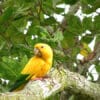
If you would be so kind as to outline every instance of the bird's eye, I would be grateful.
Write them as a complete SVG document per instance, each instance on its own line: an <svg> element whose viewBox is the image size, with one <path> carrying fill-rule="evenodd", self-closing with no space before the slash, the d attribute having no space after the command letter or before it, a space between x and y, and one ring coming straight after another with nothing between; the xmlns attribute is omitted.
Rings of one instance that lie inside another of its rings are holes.
<svg viewBox="0 0 100 100"><path fill-rule="evenodd" d="M44 46L41 46L41 48L44 48Z"/></svg>

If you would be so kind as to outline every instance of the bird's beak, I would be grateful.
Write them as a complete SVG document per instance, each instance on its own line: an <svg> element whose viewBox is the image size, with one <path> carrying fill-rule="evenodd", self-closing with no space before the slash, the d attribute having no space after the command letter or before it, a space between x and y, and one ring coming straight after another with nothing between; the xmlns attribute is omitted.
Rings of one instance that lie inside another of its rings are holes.
<svg viewBox="0 0 100 100"><path fill-rule="evenodd" d="M39 49L38 48L34 48L34 53L35 55L40 57L41 55L41 53Z"/></svg>

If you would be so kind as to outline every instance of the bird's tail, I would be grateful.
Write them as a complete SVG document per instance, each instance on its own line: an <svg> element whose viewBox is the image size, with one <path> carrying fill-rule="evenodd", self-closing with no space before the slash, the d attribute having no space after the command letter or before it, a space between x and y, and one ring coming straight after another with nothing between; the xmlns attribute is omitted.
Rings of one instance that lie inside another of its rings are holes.
<svg viewBox="0 0 100 100"><path fill-rule="evenodd" d="M9 90L9 92L17 91L23 89L24 87L31 78L33 76L28 74L27 75L25 74L26 75L21 74L18 79L17 81L16 79L16 81L11 87Z"/></svg>

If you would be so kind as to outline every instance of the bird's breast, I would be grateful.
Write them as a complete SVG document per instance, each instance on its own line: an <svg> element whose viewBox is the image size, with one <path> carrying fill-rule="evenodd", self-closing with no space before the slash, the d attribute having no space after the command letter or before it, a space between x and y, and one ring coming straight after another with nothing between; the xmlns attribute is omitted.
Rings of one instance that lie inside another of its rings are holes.
<svg viewBox="0 0 100 100"><path fill-rule="evenodd" d="M51 67L51 64L48 64L46 62L39 72L37 76L38 77L44 77L49 71Z"/></svg>

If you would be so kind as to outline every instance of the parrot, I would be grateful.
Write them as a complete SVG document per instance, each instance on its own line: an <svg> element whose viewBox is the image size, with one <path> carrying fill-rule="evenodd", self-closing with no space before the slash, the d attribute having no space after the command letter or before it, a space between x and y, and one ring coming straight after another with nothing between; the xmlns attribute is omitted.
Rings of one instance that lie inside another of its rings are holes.
<svg viewBox="0 0 100 100"><path fill-rule="evenodd" d="M48 44L44 43L38 43L34 45L34 56L30 58L28 62L25 66L20 73L19 77L17 78L15 82L11 87L9 90L9 92L15 92L23 89L27 83L31 80L35 80L36 79L45 77L50 70L52 66L53 58L53 51L52 49Z"/></svg>

